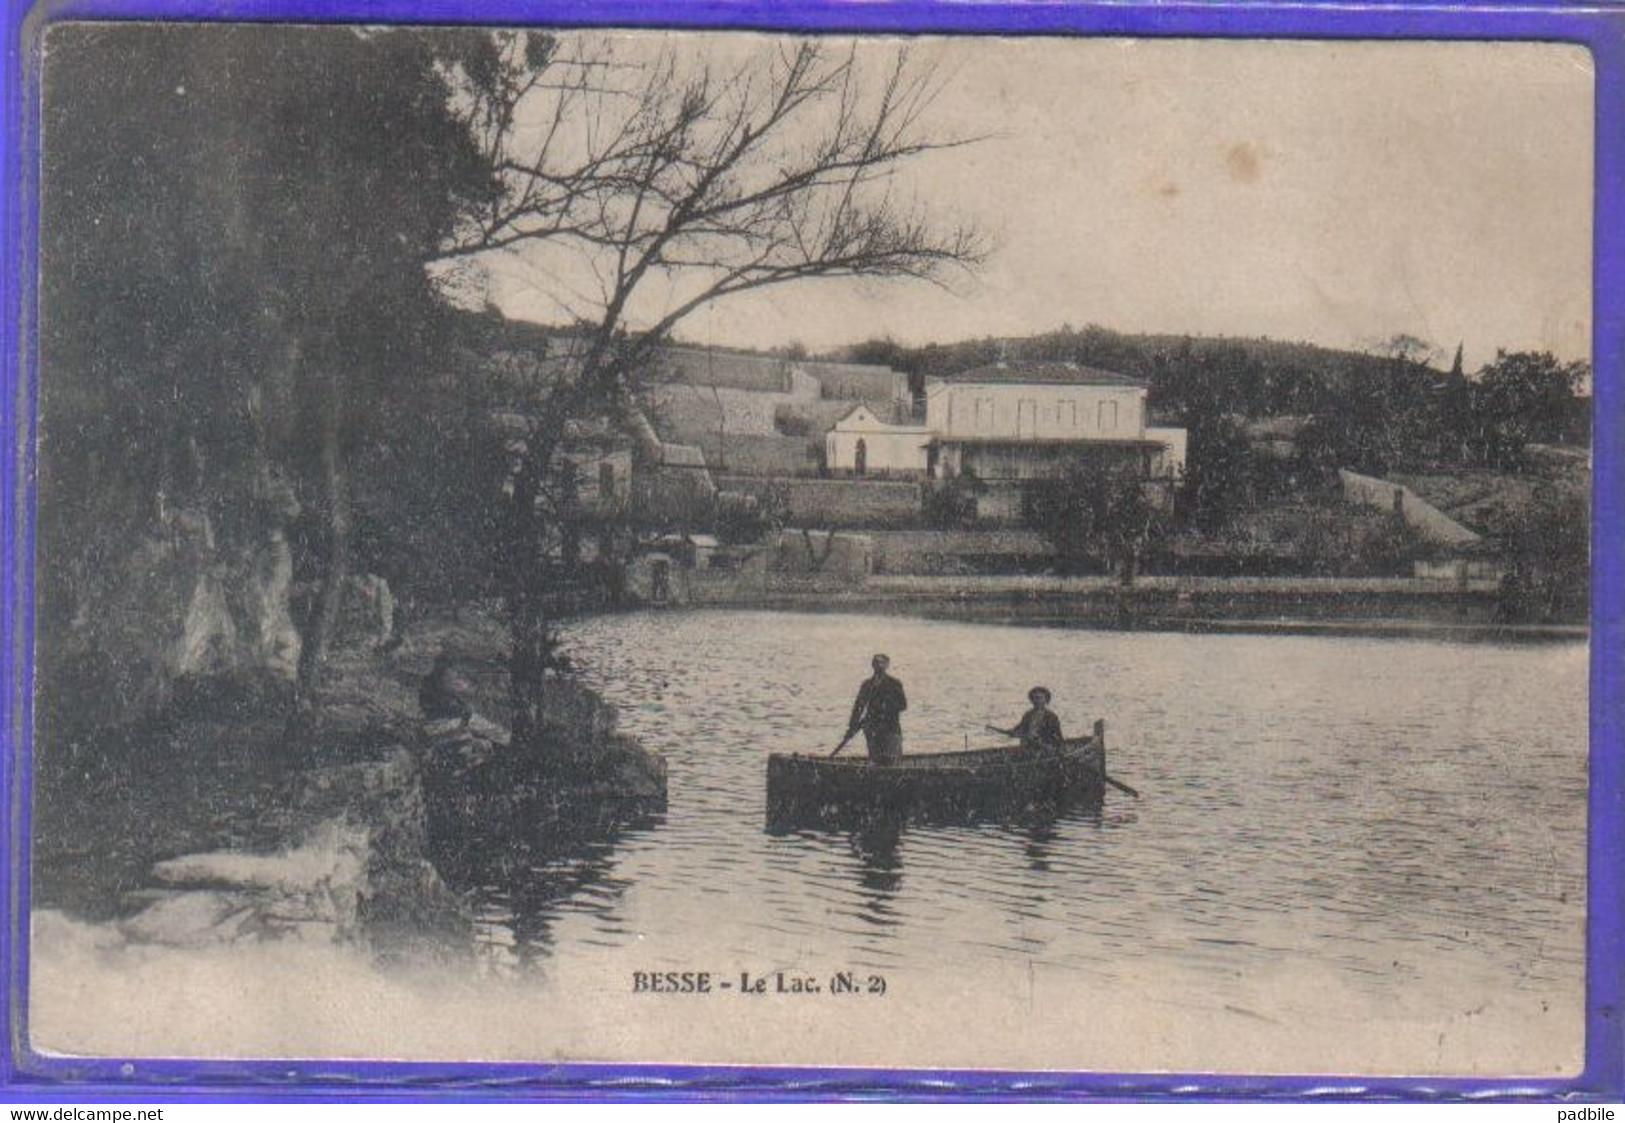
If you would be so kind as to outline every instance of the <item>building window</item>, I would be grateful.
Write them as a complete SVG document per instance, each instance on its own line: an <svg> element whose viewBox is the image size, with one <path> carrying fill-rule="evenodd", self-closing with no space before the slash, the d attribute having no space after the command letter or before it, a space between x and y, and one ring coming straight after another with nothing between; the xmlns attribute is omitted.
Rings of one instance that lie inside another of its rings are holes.
<svg viewBox="0 0 1625 1123"><path fill-rule="evenodd" d="M1017 435L1021 437L1036 437L1038 411L1037 401L1029 399L1018 400L1017 407Z"/></svg>
<svg viewBox="0 0 1625 1123"><path fill-rule="evenodd" d="M981 397L976 400L975 411L976 427L979 431L990 432L995 428L995 402L993 398L987 397Z"/></svg>
<svg viewBox="0 0 1625 1123"><path fill-rule="evenodd" d="M1116 430L1117 426L1118 404L1113 401L1100 403L1098 413L1099 430L1103 432L1111 432Z"/></svg>
<svg viewBox="0 0 1625 1123"><path fill-rule="evenodd" d="M1074 431L1078 428L1077 405L1075 401L1067 400L1057 404L1057 423L1063 430Z"/></svg>

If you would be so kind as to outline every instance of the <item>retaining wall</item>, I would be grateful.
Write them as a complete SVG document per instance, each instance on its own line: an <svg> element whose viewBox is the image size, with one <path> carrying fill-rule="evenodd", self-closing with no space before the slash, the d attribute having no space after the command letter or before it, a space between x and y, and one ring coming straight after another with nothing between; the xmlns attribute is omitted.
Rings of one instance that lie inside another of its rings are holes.
<svg viewBox="0 0 1625 1123"><path fill-rule="evenodd" d="M728 474L716 476L719 489L780 498L787 504L787 522L843 528L885 527L916 522L921 515L921 489L918 483L903 481L784 478Z"/></svg>

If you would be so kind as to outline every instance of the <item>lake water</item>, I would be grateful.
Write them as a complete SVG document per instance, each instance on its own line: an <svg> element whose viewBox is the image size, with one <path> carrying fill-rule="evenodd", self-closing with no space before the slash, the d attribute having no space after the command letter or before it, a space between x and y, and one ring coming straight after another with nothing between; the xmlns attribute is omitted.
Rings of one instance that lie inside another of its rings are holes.
<svg viewBox="0 0 1625 1123"><path fill-rule="evenodd" d="M1576 1071L1583 1043L1587 646L1327 637L1122 633L831 615L678 611L603 617L571 625L567 645L586 678L618 706L622 726L668 758L670 799L664 815L562 856L540 848L512 823L489 823L446 873L476 904L475 954L375 956L357 947L278 942L181 949L129 944L107 927L53 913L36 918L30 1011L37 1042L86 1054L705 1062L1054 1069L1533 1075ZM1106 719L1111 772L1139 790L1044 822L772 834L765 823L765 760L772 751L828 751L842 734L851 700L875 651L887 651L909 694L904 746L913 752L986 743L984 723L1013 724L1032 684L1047 685L1069 733ZM742 995L737 980L778 974L827 982L839 971L886 980L885 995ZM637 972L707 971L734 988L708 995L639 993Z"/></svg>
<svg viewBox="0 0 1625 1123"><path fill-rule="evenodd" d="M592 853L553 860L509 839L459 875L477 887L485 951L498 970L547 978L581 956L633 950L639 970L830 967L964 980L1042 971L1049 984L1097 999L1154 981L1181 980L1165 999L1193 1010L1286 1027L1378 1011L1414 1023L1561 1012L1570 1020L1538 1030L1542 1045L1576 1048L1585 894L1586 647L1381 639L1103 632L820 615L711 613L601 617L570 628L569 649L594 685L619 706L623 727L666 755L671 771L668 813ZM1141 791L1049 822L775 835L764 830L764 765L770 751L828 751L843 733L848 707L874 651L887 651L909 694L904 747L919 751L988 743L983 724L1014 724L1031 684L1046 684L1070 734L1106 718L1111 772Z"/></svg>

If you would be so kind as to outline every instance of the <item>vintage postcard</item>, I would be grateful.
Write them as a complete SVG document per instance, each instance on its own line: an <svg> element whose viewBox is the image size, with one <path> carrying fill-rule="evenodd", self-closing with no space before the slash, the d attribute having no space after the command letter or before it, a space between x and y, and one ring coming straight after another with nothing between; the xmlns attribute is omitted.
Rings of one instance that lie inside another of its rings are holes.
<svg viewBox="0 0 1625 1123"><path fill-rule="evenodd" d="M1565 43L1033 38L64 22L42 36L35 674L25 1043L39 1067L76 1059L368 1060L1558 1078L1585 1060L1594 98L1592 55Z"/></svg>

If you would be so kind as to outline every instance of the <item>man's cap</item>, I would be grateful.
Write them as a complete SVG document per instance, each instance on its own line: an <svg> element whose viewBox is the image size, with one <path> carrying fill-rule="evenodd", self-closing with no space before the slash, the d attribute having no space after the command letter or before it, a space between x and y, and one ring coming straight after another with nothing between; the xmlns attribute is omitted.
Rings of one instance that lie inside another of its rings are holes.
<svg viewBox="0 0 1625 1123"><path fill-rule="evenodd" d="M1042 696L1045 703L1049 702L1052 698L1050 690L1042 686L1034 686L1028 693L1029 700L1036 701L1039 696Z"/></svg>

